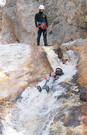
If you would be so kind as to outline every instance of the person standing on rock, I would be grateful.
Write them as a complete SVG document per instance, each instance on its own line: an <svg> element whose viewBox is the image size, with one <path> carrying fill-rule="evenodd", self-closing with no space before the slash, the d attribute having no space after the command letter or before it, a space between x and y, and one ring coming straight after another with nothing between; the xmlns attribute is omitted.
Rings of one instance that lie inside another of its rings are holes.
<svg viewBox="0 0 87 135"><path fill-rule="evenodd" d="M40 5L39 7L39 11L40 12L36 13L35 18L35 24L38 36L37 37L37 46L41 45L40 44L40 38L42 33L43 33L44 45L47 46L47 36L48 24L47 17L44 13L44 9L45 9L44 5Z"/></svg>

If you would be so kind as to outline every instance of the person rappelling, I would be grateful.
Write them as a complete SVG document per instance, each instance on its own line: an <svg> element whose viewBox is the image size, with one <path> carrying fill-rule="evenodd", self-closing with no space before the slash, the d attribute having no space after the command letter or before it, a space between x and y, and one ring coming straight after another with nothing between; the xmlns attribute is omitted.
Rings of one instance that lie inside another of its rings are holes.
<svg viewBox="0 0 87 135"><path fill-rule="evenodd" d="M56 71L51 73L50 73L48 78L46 78L45 83L44 82L43 86L38 85L37 88L40 93L42 90L42 89L46 89L46 90L48 93L50 89L53 90L53 85L55 82L55 81L59 79L59 77L63 75L64 74L62 69L60 68L56 68ZM48 85L50 84L50 86ZM51 82L52 83L50 83L50 82Z"/></svg>
<svg viewBox="0 0 87 135"><path fill-rule="evenodd" d="M47 37L48 23L46 14L44 14L44 9L45 9L44 5L40 5L39 7L39 11L40 12L36 13L35 18L35 24L37 32L37 46L41 45L40 44L40 38L42 33L43 33L44 45L45 46L49 45L47 43Z"/></svg>

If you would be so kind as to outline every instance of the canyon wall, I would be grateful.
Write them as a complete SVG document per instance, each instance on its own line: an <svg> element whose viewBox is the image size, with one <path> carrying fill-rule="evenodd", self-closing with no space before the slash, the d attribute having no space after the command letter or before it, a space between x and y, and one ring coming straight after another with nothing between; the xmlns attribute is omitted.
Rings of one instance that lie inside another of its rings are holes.
<svg viewBox="0 0 87 135"><path fill-rule="evenodd" d="M33 45L35 44L36 46L36 39L37 33L36 35L36 30L34 22L34 17L35 15L38 11L38 7L40 4L44 4L45 6L45 13L47 14L49 26L48 35L48 44L51 45L56 44L60 45L62 43L66 42L80 38L86 38L87 36L87 1L85 0L84 1L80 0L74 1L76 0L45 0L47 1L43 0L20 0L7 0L7 3L4 9L3 16L3 20L2 39L3 43L21 42L25 43L29 43Z"/></svg>

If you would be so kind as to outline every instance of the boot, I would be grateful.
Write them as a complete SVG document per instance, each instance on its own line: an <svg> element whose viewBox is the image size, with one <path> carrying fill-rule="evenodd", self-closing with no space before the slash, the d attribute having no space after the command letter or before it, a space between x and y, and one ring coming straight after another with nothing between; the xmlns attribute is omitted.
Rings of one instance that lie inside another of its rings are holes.
<svg viewBox="0 0 87 135"><path fill-rule="evenodd" d="M42 90L40 86L37 86L38 91L41 92Z"/></svg>
<svg viewBox="0 0 87 135"><path fill-rule="evenodd" d="M46 90L48 94L50 89L49 87L50 86L46 86Z"/></svg>

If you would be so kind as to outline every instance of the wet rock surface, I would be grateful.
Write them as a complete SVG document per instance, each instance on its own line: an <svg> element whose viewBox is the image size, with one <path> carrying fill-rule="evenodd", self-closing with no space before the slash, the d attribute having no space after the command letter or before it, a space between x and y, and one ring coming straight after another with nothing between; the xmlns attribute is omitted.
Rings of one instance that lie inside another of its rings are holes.
<svg viewBox="0 0 87 135"><path fill-rule="evenodd" d="M0 135L2 135L3 128L4 130L3 124L5 120L6 115L10 114L9 113L10 108L14 106L15 102L12 102L8 99L6 99L2 100L4 99L0 100Z"/></svg>
<svg viewBox="0 0 87 135"><path fill-rule="evenodd" d="M1 122L0 123L0 135L2 135L3 126Z"/></svg>
<svg viewBox="0 0 87 135"><path fill-rule="evenodd" d="M63 117L65 118L61 118L61 121L64 122L64 126L69 127L73 126L74 127L81 125L80 124L79 117L81 117L80 111L80 107L77 107L73 106L69 111L68 109L68 113L66 113Z"/></svg>
<svg viewBox="0 0 87 135"><path fill-rule="evenodd" d="M83 101L87 101L87 76L86 78L87 70L86 68L87 66L86 67L87 63L86 56L87 58L86 54L87 55L86 51L87 53L87 39L84 40L80 39L81 40L77 40L73 42L69 42L68 45L66 42L66 44L61 46L63 50L64 51L71 50L69 49L73 50L74 50L74 51L79 57L78 63L77 66L78 72L77 79L76 83L77 82L80 88L80 99Z"/></svg>
<svg viewBox="0 0 87 135"><path fill-rule="evenodd" d="M65 81L63 83L59 84L60 86L65 88L66 90L61 96L61 98L60 99L58 95L58 97L57 98L55 94L56 103L60 104L60 105L56 111L54 110L57 115L55 115L55 117L52 122L50 126L50 128L49 135L84 135L83 132L83 123L87 124L86 123L86 118L82 118L85 111L86 113L87 106L82 107L84 106L82 105L81 107L81 103L79 101L79 93L76 93L76 88L75 90L76 86L78 90L78 86L70 80L67 81L69 82ZM21 110L19 110L23 108L21 108L16 106L13 110L11 118L11 122L15 123L12 126L15 130L16 128L19 133L21 129L17 127L16 123L17 124L19 125L19 121L20 119L19 114L22 115ZM25 132L27 134L31 133L26 132L26 130L28 130L28 125L30 125L30 131L31 129L31 128L36 121L31 122L31 117L29 122L29 120L28 120L27 123L25 125L23 119L21 119L21 127L22 125L25 130ZM48 110L47 107L48 102L47 101L49 101L50 94L50 92L46 98L46 100L47 100L45 106L41 105L42 106L40 111L44 114L45 111ZM27 96L23 101L23 97L19 98L18 101L19 102L24 102L25 110L28 104L29 106L28 101L30 97ZM43 122L44 121L42 115L41 116L41 120L40 120L40 115L37 122L38 123L39 121ZM38 130L37 131L33 133L33 131L32 130L32 135L33 135L37 132L38 135L40 129L36 129ZM53 115L54 112L50 112L50 116ZM41 102L41 97L39 102L39 100L38 98L39 103L40 102ZM47 125L45 125L44 129L45 131L45 129ZM35 116L35 120L36 119L36 115L35 114L34 118ZM28 119L30 119L28 115L27 118ZM41 128L43 124L41 122L41 126ZM32 98L32 102L34 102L33 100ZM26 111L26 116L27 114L27 112ZM72 92L75 91L75 93ZM36 97L40 98L38 96ZM40 124L39 126L38 128L40 127ZM17 122L16 120L17 117ZM53 98L52 96L51 98ZM27 127L27 129L25 128ZM40 94L41 96L41 93ZM26 120L26 117L25 118ZM4 123L3 124L4 126ZM26 126L23 126L24 125Z"/></svg>
<svg viewBox="0 0 87 135"><path fill-rule="evenodd" d="M87 131L86 127L87 125L87 105L83 103L85 102L80 102L80 93L85 90L85 87L78 87L78 80L77 82L78 77L78 73L74 75L73 78L69 79L65 79L64 82L57 84L59 85L63 88L67 89L61 94L57 96L56 94L55 96L56 102L60 103L60 107L54 112L58 114L54 117L53 121L50 126L50 131L49 135L86 135ZM34 71L30 72L29 72L33 77L33 74L34 72L33 83L31 78L28 78L30 82L31 86L37 84L35 83L40 81L40 78L43 79L45 74L49 72L49 69L51 72L51 68L48 66L47 65L46 55L44 51L43 51L41 47L39 47L39 51L37 48L31 47L31 53L35 52L34 53L35 57L29 57L28 62L31 60L34 65L32 66ZM77 51L77 49L85 42L81 40L81 44L79 44L80 42L77 41L71 44L74 44L70 46L70 44L65 46L64 50L68 50L67 51L70 49ZM15 110L16 113L17 109L18 109L17 116L15 113L15 117L12 116L11 120L14 122L16 116L20 121L20 117L18 116L18 112L20 115L21 110L18 108L14 108L13 115ZM8 110L7 108L4 116L3 114L2 121L2 122L4 126L3 118L8 112L10 106L9 105L8 107L9 103L7 103L7 106ZM29 97L25 97L24 104L25 102L27 108L28 108L27 106L28 98L31 98ZM15 125L15 122L13 128L17 128L18 131L20 131L16 124L19 124L17 120ZM26 126L23 126L25 124L23 123L21 125L25 130L27 126L27 130L29 127L26 123ZM21 94L19 95L21 96L15 98L19 100L20 103L22 101ZM46 104L45 105L49 102L50 93L49 93L46 100L47 100ZM43 109L39 110L43 112L45 111L47 106L43 106ZM28 66L29 71L31 71L30 64L30 63L26 66ZM41 120L38 118L41 122L42 119L42 123L44 121L41 116ZM28 119L28 122L27 122L31 127L31 122L30 124ZM17 76L18 79L20 75L20 72ZM38 130L34 133L38 133L40 131ZM4 104L2 105L6 107L6 104L2 103ZM39 72L38 76L35 75ZM71 60L71 58L68 58L68 60ZM35 96L34 101L36 97L38 97L39 96ZM36 99L36 101L39 101L39 99ZM4 110L5 109L2 109L2 113ZM34 120L32 123L33 126L34 122ZM67 65L67 60L65 64ZM38 67L37 69L34 67ZM44 130L46 127L45 125ZM28 75L28 77L29 77L29 73ZM78 63L79 65L79 60ZM40 100L41 102L41 97ZM52 111L52 113L51 116L53 113ZM33 130L32 133L33 135ZM39 59L40 57L40 61ZM23 122L25 121L21 121ZM67 54L68 56L68 53ZM24 77L24 74L23 75ZM42 109L42 106L41 107ZM36 116L35 117L36 119Z"/></svg>
<svg viewBox="0 0 87 135"><path fill-rule="evenodd" d="M1 92L0 99L1 99L9 97L9 99L13 100L28 86L32 86L34 85L45 77L45 74L51 71L50 65L49 64L46 58L45 54L41 48L38 52L37 54L37 48L31 48L29 45L25 44L10 44L8 45L1 45L0 48L0 94ZM33 52L35 54L32 56Z"/></svg>
<svg viewBox="0 0 87 135"><path fill-rule="evenodd" d="M62 109L59 109L60 111L59 115L56 117L51 125L50 130L50 135L86 135L87 133L87 106L85 102L81 102L80 100L85 101L87 101L87 94L86 77L83 76L86 76L86 51L87 39L84 40L75 40L77 41L67 43L62 46L61 47L63 52L66 53L66 51L70 50L74 50L74 51L79 57L77 66L78 70L77 74L75 76L74 75L72 80L69 80L61 83L59 84L63 86L62 87L66 88L66 92L62 94L62 95L57 98L58 101L60 101L64 100L64 102L66 105L63 109L63 106L61 107ZM65 64L67 64L67 61L71 58L67 57L68 58ZM69 107L68 105L69 102Z"/></svg>
<svg viewBox="0 0 87 135"><path fill-rule="evenodd" d="M51 124L50 131L50 135L75 135L79 134L77 135L82 135L82 125L81 121L82 115L79 99L79 96L80 92L78 86L76 82L76 80L74 80L74 76L72 80L69 80L59 84L60 85L65 88L66 88L66 91L61 95L62 96L57 98L58 102L62 101L62 99L64 103L64 107L63 104L59 110L59 113L57 117L56 116L53 122L53 124Z"/></svg>
<svg viewBox="0 0 87 135"><path fill-rule="evenodd" d="M4 9L0 8L0 32L2 29L2 14L3 10Z"/></svg>

